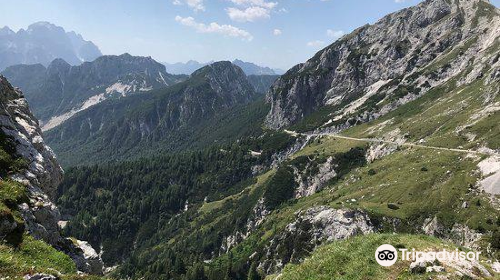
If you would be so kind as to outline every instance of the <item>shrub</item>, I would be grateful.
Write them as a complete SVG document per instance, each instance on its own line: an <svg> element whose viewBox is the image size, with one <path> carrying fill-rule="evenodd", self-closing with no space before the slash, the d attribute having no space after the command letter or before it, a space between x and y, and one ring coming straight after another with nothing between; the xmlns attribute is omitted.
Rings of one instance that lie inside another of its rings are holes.
<svg viewBox="0 0 500 280"><path fill-rule="evenodd" d="M389 203L388 202L387 207L392 210L397 210L401 208L397 205L393 203Z"/></svg>

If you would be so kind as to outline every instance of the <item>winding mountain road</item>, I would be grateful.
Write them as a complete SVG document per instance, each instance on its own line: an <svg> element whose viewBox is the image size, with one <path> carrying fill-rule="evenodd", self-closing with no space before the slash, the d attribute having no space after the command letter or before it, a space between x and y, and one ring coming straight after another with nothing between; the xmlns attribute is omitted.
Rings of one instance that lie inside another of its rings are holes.
<svg viewBox="0 0 500 280"><path fill-rule="evenodd" d="M325 136L329 137L354 141L358 141L372 143L381 143L392 144L405 147L410 147L427 149L434 150L456 152L461 153L490 156L494 155L499 156L494 154L472 150L451 148L438 147L432 146L428 146L420 144L410 143L391 141L381 139L371 138L357 138L345 136L333 133L298 133L294 131L284 130L284 132L294 136L299 136L314 137Z"/></svg>

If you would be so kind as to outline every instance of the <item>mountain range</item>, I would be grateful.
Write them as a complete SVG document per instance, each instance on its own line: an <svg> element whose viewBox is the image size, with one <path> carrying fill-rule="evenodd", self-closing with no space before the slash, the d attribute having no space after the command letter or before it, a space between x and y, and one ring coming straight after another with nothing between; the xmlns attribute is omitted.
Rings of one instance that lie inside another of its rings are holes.
<svg viewBox="0 0 500 280"><path fill-rule="evenodd" d="M74 114L70 119L43 133L28 106L29 99L0 76L0 178L0 238L0 275L34 280L41 276L73 279L78 271L107 277L119 279L217 280L221 279L282 280L325 279L498 279L500 273L500 10L486 0L429 0L388 15L339 39L279 77L250 75L230 61L213 62L186 76L171 76L173 83L142 93L109 98ZM373 254L381 244L391 244L399 249L430 251L481 251L479 261L455 259L430 262L398 259L396 266L379 266ZM52 68L28 66L22 75L9 74L27 89L44 83L26 82L26 77ZM56 81L81 70L57 71ZM53 69L74 69L57 59ZM126 55L102 60L132 60ZM52 149L66 168L63 174ZM138 71L156 76L158 68L154 71Z"/></svg>
<svg viewBox="0 0 500 280"><path fill-rule="evenodd" d="M117 56L102 56L91 62L85 62L80 65L72 66L61 58L53 61L46 67L40 64L26 65L13 65L1 73L8 78L14 85L22 89L35 115L41 120L43 130L49 130L59 125L79 112L106 100L121 98L134 93L141 93L169 86L185 79L185 76L175 76L166 72L164 66L149 57L135 57L128 54Z"/></svg>
<svg viewBox="0 0 500 280"><path fill-rule="evenodd" d="M72 65L77 65L87 61L92 61L103 54L98 47L90 41L84 40L82 36L74 32L66 32L63 28L47 22L38 22L29 26L26 30L21 29L17 32L12 31L9 27L4 27L0 29L0 71L9 66L20 64L41 64L47 67L54 59L61 58Z"/></svg>
<svg viewBox="0 0 500 280"><path fill-rule="evenodd" d="M244 72L248 75L280 75L284 73L284 71L280 69L273 69L266 67L259 66L253 63L243 61L236 59L232 63L242 68ZM181 74L190 75L195 71L214 62L202 63L192 60L189 61L184 63L180 63L182 62L170 64L171 63L164 63L168 72L174 74Z"/></svg>
<svg viewBox="0 0 500 280"><path fill-rule="evenodd" d="M215 62L196 71L184 81L166 88L118 99L111 99L95 105L79 113L54 129L45 132L45 137L65 165L81 164L137 157L169 150L197 146L199 142L210 144L213 137L221 142L225 130L237 129L242 132L232 131L231 139L255 128L255 121L262 120L265 107L263 100L264 92L257 93L245 74L239 67L229 62ZM249 113L241 107L257 101L259 106L249 111L257 113L256 115L251 114L247 117L242 114ZM231 119L241 125L248 121L244 127L239 128L231 123ZM226 127L219 125L224 122ZM74 147L78 142L78 148Z"/></svg>

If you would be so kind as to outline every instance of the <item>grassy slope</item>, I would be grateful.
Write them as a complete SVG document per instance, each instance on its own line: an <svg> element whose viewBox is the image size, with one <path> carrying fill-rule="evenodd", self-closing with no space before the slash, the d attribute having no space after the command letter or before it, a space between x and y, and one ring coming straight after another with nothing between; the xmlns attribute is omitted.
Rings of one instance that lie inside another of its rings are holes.
<svg viewBox="0 0 500 280"><path fill-rule="evenodd" d="M32 237L24 233L24 221L16 206L22 203L29 203L26 187L21 184L5 178L10 174L20 171L25 165L24 161L20 158L13 156L14 147L9 139L0 132L0 223L4 221L10 222L15 221L18 225L16 229L4 238L0 240L0 279L22 279L27 274L46 273L58 275L63 279L102 279L95 277L90 277L78 276L75 264L70 257L58 251L44 242L36 240Z"/></svg>
<svg viewBox="0 0 500 280"><path fill-rule="evenodd" d="M413 232L422 225L425 218L437 216L441 222L450 227L456 222L465 224L474 229L485 232L497 230L500 225L495 222L500 215L500 211L491 206L487 195L471 191L470 187L475 185L479 178L477 164L483 158L469 157L464 154L453 152L400 147L396 152L372 163L351 171L345 178L331 183L327 189L317 194L285 204L277 211L272 212L261 227L232 251L235 259L247 259L258 248L262 248L276 232L278 232L294 219L294 213L300 210L319 205L328 205L335 208L348 207L365 209L374 217L386 216L400 219L404 221L397 230L403 232ZM424 138L428 145L455 148L462 146L466 148L476 148L483 145L498 150L498 124L499 112L491 113L478 122L469 126L461 133L455 133L456 128L469 123L471 117L482 110L486 92L495 91L499 82L484 86L481 79L469 86L457 88L453 80L443 87L435 89L423 97L407 104L378 120L349 129L343 133L347 136L360 137L381 137L398 128L410 143ZM367 146L367 143L324 137L314 141L292 157L322 155L331 155L357 147ZM476 135L476 141L468 144L463 133L471 132ZM397 205L399 209L395 210L388 208L389 202ZM487 233L484 237L485 242L490 242L491 236ZM462 202L468 202L469 208L461 208ZM228 258L224 256L217 260L225 263ZM498 94L493 102L500 100Z"/></svg>
<svg viewBox="0 0 500 280"><path fill-rule="evenodd" d="M374 253L377 247L383 244L391 244L399 248L414 248L418 250L432 249L433 251L444 250L453 251L456 247L438 239L426 236L404 235L391 235L387 234L379 235L371 235L353 238L348 240L337 242L322 246L315 251L310 258L306 259L302 264L286 266L279 278L275 275L270 276L265 279L270 280L278 279L283 280L314 280L347 279L351 280L386 279L429 279L430 274L424 275L411 275L408 270L410 262L406 261L399 261L391 267L385 268L376 263L374 257ZM455 270L446 266L447 274ZM461 279L458 275L455 279Z"/></svg>

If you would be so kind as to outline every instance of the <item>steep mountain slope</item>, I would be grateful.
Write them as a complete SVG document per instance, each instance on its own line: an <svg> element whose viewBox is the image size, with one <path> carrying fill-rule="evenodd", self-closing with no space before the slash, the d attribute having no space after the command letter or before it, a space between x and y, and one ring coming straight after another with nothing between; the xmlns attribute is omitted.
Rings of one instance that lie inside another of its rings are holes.
<svg viewBox="0 0 500 280"><path fill-rule="evenodd" d="M249 82L251 83L255 90L257 92L261 93L266 94L270 88L273 84L279 77L278 75L249 75L248 78Z"/></svg>
<svg viewBox="0 0 500 280"><path fill-rule="evenodd" d="M484 191L484 182L500 173L500 167L481 174L482 166L489 162L491 167L498 166L499 152L488 149L468 150L478 147L476 143L461 147L449 133L464 124L477 113L485 97L482 93L498 87L498 80L486 87L483 79L471 85L450 91L444 90L410 102L379 119L347 130L340 135L279 135L245 139L232 146L235 150L220 146L223 157L229 159L246 151L247 156L225 166L212 161L220 170L212 170L211 176L226 171L245 175L228 177L237 181L215 184L207 194L207 187L194 186L186 178L182 183L175 174L165 174L155 183L131 180L136 172L144 172L136 178L158 179L168 169L154 163L161 162L171 167L180 160L165 159L147 160L94 168L71 169L61 188L61 206L75 217L70 223L71 233L81 238L89 236L91 232L106 232L111 221L142 233L133 240L138 245L117 271L122 276L151 279L162 277L180 279L184 274L189 279L220 279L229 275L230 279L245 279L252 270L262 276L280 273L285 264L300 264L317 246L357 235L376 234L320 249L317 263L307 261L304 268L312 273L311 280L325 271L308 269L327 261L332 263L328 271L334 275L348 273L360 263L365 270L359 273L386 275L387 270L379 270L377 265L364 258L361 263L345 262L390 240L379 233L402 233L431 235L462 246L482 251L485 258L496 260L500 255L500 211L499 197ZM468 127L480 144L497 142L499 111L482 117L479 122ZM487 261L478 265L460 264L461 278L495 279L500 271L494 272ZM419 236L400 237L393 236L391 240L406 246L441 248L443 242ZM403 279L425 279L431 275L413 275L409 273L409 263L401 262L391 271ZM92 201L107 201L112 197L121 197L130 207L102 207ZM178 198L175 208L164 209L165 202L148 203L148 193L153 193L152 197ZM188 192L172 192L154 187L166 181L171 182L170 188L189 188ZM109 265L122 261L120 252L109 251ZM293 279L294 273L304 273L300 267L298 272L285 270L283 279ZM454 280L454 266L439 274ZM125 217L136 217L127 220L139 221L133 225L120 223ZM105 233L98 235L101 240L114 237ZM162 217L170 216L164 220L145 213L155 213ZM324 252L332 248L336 251L334 256ZM143 205L156 205L153 211ZM108 241L106 246L121 247ZM199 161L210 165L202 156ZM107 174L115 174L116 178L108 178ZM493 102L500 101L498 93ZM346 255L345 243L350 249ZM86 228L91 223L92 231ZM417 145L412 144L426 138Z"/></svg>
<svg viewBox="0 0 500 280"><path fill-rule="evenodd" d="M98 47L89 41L85 41L82 36L73 32L67 32L62 28L46 22L38 22L29 26L27 30L22 29L17 32L12 31L7 27L0 29L0 71L9 66L20 64L42 64L46 66L55 59L59 58L63 59L72 65L77 65L85 61L92 61L102 55Z"/></svg>
<svg viewBox="0 0 500 280"><path fill-rule="evenodd" d="M263 131L262 136L239 139L232 147L216 146L211 166L202 155L195 156L208 165L191 164L184 179L164 167L144 166L144 162L113 164L103 167L72 169L61 187L60 198L65 210L76 217L69 229L80 237L90 236L89 223L93 231L101 233L110 221L138 234L130 239L137 245L126 259L109 256L109 264L120 264L116 272L121 277L152 279L261 279L276 274L278 279L330 279L334 276L367 279L382 279L387 276L402 279L497 279L500 272L500 203L498 179L500 175L500 108L499 15L497 10L485 1L455 1L433 0L388 16L372 26L363 27L322 51L307 63L297 66L275 82L268 96L272 108L267 117L267 125L276 129L288 127L285 131ZM413 274L408 262L400 262L391 269L379 269L374 259L364 255L388 240L398 246L413 246L424 249L458 245L483 252L482 262L457 264L439 263L445 271ZM117 196L128 202L122 207L102 207L91 203L95 198L104 202ZM158 162L172 162L174 166L197 161L180 155L176 160L160 158ZM165 189L149 181L160 177L170 185ZM212 177L223 170L228 179L224 183ZM129 180L137 172L148 179L144 182ZM113 235L99 234L96 245ZM161 208L175 198L175 208ZM177 189L188 189L189 197L180 195ZM158 217L153 217L147 205L153 205ZM119 172L121 180L105 177ZM349 262L359 256L363 257L361 262ZM229 159L239 158L237 165ZM191 180L210 184L193 184ZM199 176L209 169L207 177Z"/></svg>
<svg viewBox="0 0 500 280"><path fill-rule="evenodd" d="M39 64L31 65L18 65L7 68L3 73L15 86L20 87L23 91L35 114L42 121L42 130L49 130L59 125L77 113L105 100L111 98L119 98L133 93L150 91L171 85L185 78L171 75L165 71L165 67L149 57L135 57L128 54L124 54L120 56L103 56L91 62L87 62L77 66L71 66L62 59L57 59L51 62L47 68Z"/></svg>
<svg viewBox="0 0 500 280"><path fill-rule="evenodd" d="M260 102L252 107L235 109L256 100L259 96L253 89L242 70L229 62L217 62L201 69L192 74L188 80L165 89L152 92L146 95L135 95L117 100L109 100L82 112L69 120L61 126L47 132L46 134L48 141L64 164L71 164L134 157L150 154L157 154L159 150L177 149L181 147L189 147L197 142L222 141L225 134L232 139L254 128L259 129L259 121L266 106ZM219 125L214 121L225 121L226 126ZM220 139L210 139L214 134L219 135ZM206 131L209 126L213 131ZM228 133L223 130L233 131Z"/></svg>
<svg viewBox="0 0 500 280"><path fill-rule="evenodd" d="M0 275L4 277L18 279L23 276L27 279L32 279L30 275L38 273L47 273L54 274L54 269L66 277L70 275L76 276L77 270L89 273L102 273L102 263L91 247L84 252L79 246L87 243L75 240L75 243L61 236L58 224L60 216L58 208L50 201L55 197L57 186L62 181L62 170L57 162L53 153L45 144L37 120L33 117L21 92L13 88L4 77L0 76L0 160L1 164L0 177L0 259Z"/></svg>
<svg viewBox="0 0 500 280"><path fill-rule="evenodd" d="M305 63L295 66L279 79L267 97L272 107L266 121L267 126L275 129L289 126L309 116L313 122L312 127L321 125L342 127L360 121L367 121L382 115L446 82L460 74L464 76L459 83L466 84L486 74L491 66L497 65L498 59L499 11L486 0L477 0L469 1L427 0L418 5L387 16L373 25L368 25L360 28L317 53L314 57Z"/></svg>

